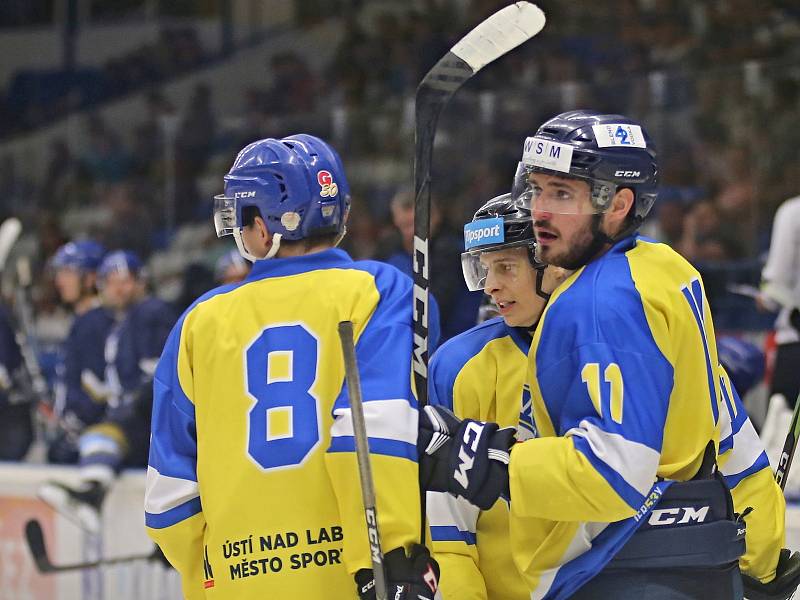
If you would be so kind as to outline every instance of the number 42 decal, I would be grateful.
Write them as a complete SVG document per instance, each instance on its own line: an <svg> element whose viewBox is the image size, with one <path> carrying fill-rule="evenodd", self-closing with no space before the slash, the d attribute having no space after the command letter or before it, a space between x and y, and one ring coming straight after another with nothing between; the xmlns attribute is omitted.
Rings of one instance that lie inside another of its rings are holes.
<svg viewBox="0 0 800 600"><path fill-rule="evenodd" d="M611 362L604 370L604 381L610 389L610 395L602 394L605 386L601 386L600 375L600 363L586 363L581 372L581 380L586 384L590 398L599 415L603 417L605 405L613 421L621 425L623 416L624 390L623 380L619 364Z"/></svg>

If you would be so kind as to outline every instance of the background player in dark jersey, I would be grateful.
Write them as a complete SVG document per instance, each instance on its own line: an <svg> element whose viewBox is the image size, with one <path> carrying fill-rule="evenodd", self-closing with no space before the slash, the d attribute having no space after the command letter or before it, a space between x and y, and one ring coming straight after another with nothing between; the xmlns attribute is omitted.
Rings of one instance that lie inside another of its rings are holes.
<svg viewBox="0 0 800 600"><path fill-rule="evenodd" d="M107 394L103 381L105 368L104 347L105 340L114 324L113 314L103 306L97 294L96 283L96 271L105 255L105 249L99 244L91 240L68 242L58 250L52 260L51 265L54 270L55 285L62 301L74 310L74 319L61 351L62 361L57 368L57 382L55 388L55 412L58 424L54 439L50 441L48 449L48 461L56 463L74 463L78 458L77 437L86 426L98 422L105 414Z"/></svg>
<svg viewBox="0 0 800 600"><path fill-rule="evenodd" d="M173 308L163 301L147 294L146 279L140 259L131 251L115 251L107 255L98 269L98 282L105 304L115 317L115 323L105 341L105 374L103 385L107 395L107 408L103 420L86 428L78 440L82 483L74 489L54 481L46 484L38 491L41 498L89 531L99 533L101 526L101 506L108 489L123 466L144 467L147 463L152 402L152 380L156 363L169 333L177 317Z"/></svg>

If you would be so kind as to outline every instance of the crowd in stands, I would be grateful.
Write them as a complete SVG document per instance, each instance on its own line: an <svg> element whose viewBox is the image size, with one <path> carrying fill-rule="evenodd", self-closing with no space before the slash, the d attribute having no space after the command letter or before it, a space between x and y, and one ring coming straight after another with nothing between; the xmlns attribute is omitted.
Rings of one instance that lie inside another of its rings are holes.
<svg viewBox="0 0 800 600"><path fill-rule="evenodd" d="M34 180L22 175L13 158L0 150L0 216L20 216L39 275L35 299L42 338L56 345L68 319L45 267L58 248L69 239L92 237L111 249L132 249L147 262L153 291L180 310L214 284L214 264L230 247L217 241L210 220L212 200L238 148L250 140L306 131L330 140L343 155L355 202L344 245L356 258L378 257L410 272L410 191L413 138L413 91L423 75L468 28L507 2L431 0L391 3L339 2L342 35L323 68L313 68L301 48L264 57L269 78L256 78L229 92L242 98L236 114L220 114L210 86L199 82L188 104L178 107L159 85L208 59L191 30L165 33L156 44L110 62L100 73L103 90L88 96L69 94L15 106L10 81L0 116L0 136L138 89L146 110L144 119L123 125L108 123L99 111L83 111L80 139L52 138L41 152L47 155L47 168ZM575 3L541 0L552 26L531 42L491 66L454 99L441 121L434 166L435 239L433 285L442 310L444 338L469 326L480 299L468 294L460 279L461 227L481 203L508 190L523 141L544 119L570 107L587 107L629 114L647 122L661 154L663 190L645 232L672 245L704 270L712 306L754 311L746 299L731 300L723 295L728 282L757 283L775 208L783 199L800 193L800 169L795 130L800 118L800 10L794 2L774 0L622 0L612 3ZM722 318L723 328L751 327L754 322Z"/></svg>

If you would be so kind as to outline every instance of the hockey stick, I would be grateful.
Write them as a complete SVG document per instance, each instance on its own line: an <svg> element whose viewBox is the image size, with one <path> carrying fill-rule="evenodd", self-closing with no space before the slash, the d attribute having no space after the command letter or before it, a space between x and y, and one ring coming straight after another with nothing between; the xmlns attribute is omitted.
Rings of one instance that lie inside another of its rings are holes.
<svg viewBox="0 0 800 600"><path fill-rule="evenodd" d="M0 227L0 271L4 270L6 262L14 245L19 237L22 227L21 222L16 217L10 217L4 221Z"/></svg>
<svg viewBox="0 0 800 600"><path fill-rule="evenodd" d="M32 282L32 276L28 258L22 257L16 261L17 283L14 296L14 312L16 323L16 339L29 380L30 387L38 404L38 411L49 421L53 420L52 404L47 383L41 369L39 361L39 349L36 342L34 316L30 298L30 289Z"/></svg>
<svg viewBox="0 0 800 600"><path fill-rule="evenodd" d="M430 273L429 247L430 225L431 175L433 147L439 116L451 97L472 77L484 67L539 33L545 25L545 15L537 6L529 2L517 2L498 11L479 24L450 49L424 77L417 89L415 99L415 145L414 178L415 201L413 257L414 284L413 293L414 344L413 365L417 397L421 408L428 403L427 377L429 324L428 320ZM425 545L425 492L421 490L422 523L420 541Z"/></svg>
<svg viewBox="0 0 800 600"><path fill-rule="evenodd" d="M148 554L123 556L79 563L56 565L52 563L48 554L41 525L37 519L27 521L25 528L25 536L31 554L39 572L47 574L87 569L102 566L112 565L144 560L161 560L160 551L157 546L154 551Z"/></svg>
<svg viewBox="0 0 800 600"><path fill-rule="evenodd" d="M795 452L797 448L798 439L800 436L800 394L796 402L790 427L777 465L775 476L776 481L780 486L782 490L785 488L786 483Z"/></svg>
<svg viewBox="0 0 800 600"><path fill-rule="evenodd" d="M355 441L357 459L371 555L376 596L376 600L386 600L388 595L383 564L383 557L377 520L376 500L369 456L369 447L364 416L359 373L355 354L353 324L350 320L339 323L338 328L343 354Z"/></svg>

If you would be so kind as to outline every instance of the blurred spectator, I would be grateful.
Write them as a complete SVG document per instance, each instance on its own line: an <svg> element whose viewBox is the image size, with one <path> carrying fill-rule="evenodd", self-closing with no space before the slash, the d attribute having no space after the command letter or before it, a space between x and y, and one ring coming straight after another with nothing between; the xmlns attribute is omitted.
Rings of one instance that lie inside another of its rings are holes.
<svg viewBox="0 0 800 600"><path fill-rule="evenodd" d="M429 254L431 263L429 271L431 290L436 299L441 316L442 342L475 324L480 295L472 303L466 302L469 314L462 314L460 303L469 295L462 277L460 258L462 247L461 237L444 226L441 213L436 203L432 203L430 214ZM390 202L392 221L396 230L382 239L376 251L376 258L393 265L413 278L412 254L414 233L414 202L413 193L407 189L401 189Z"/></svg>
<svg viewBox="0 0 800 600"><path fill-rule="evenodd" d="M0 219L12 215L20 216L30 212L32 208L32 201L34 197L34 189L32 184L18 175L15 161L12 155L0 156Z"/></svg>
<svg viewBox="0 0 800 600"><path fill-rule="evenodd" d="M692 262L719 261L742 257L741 240L732 232L725 229L722 225L718 208L712 201L704 200L693 205L683 222L683 234L678 244L678 249L684 257Z"/></svg>
<svg viewBox="0 0 800 600"><path fill-rule="evenodd" d="M56 138L49 145L49 155L43 183L41 190L41 207L50 211L62 210L71 199L71 191L76 184L78 164L71 152L64 138Z"/></svg>
<svg viewBox="0 0 800 600"><path fill-rule="evenodd" d="M211 88L206 84L198 84L195 88L188 107L180 122L175 142L176 212L176 221L188 221L197 218L198 196L195 179L204 172L214 144L216 132L216 117L213 109Z"/></svg>
<svg viewBox="0 0 800 600"><path fill-rule="evenodd" d="M215 265L214 276L215 282L220 285L232 284L243 280L249 274L251 266L250 262L243 258L236 248L225 253L219 257Z"/></svg>
<svg viewBox="0 0 800 600"><path fill-rule="evenodd" d="M88 117L85 123L88 139L88 143L80 158L81 165L91 180L100 183L111 183L118 182L128 175L131 164L130 157L117 134L108 128L103 118L96 114Z"/></svg>

